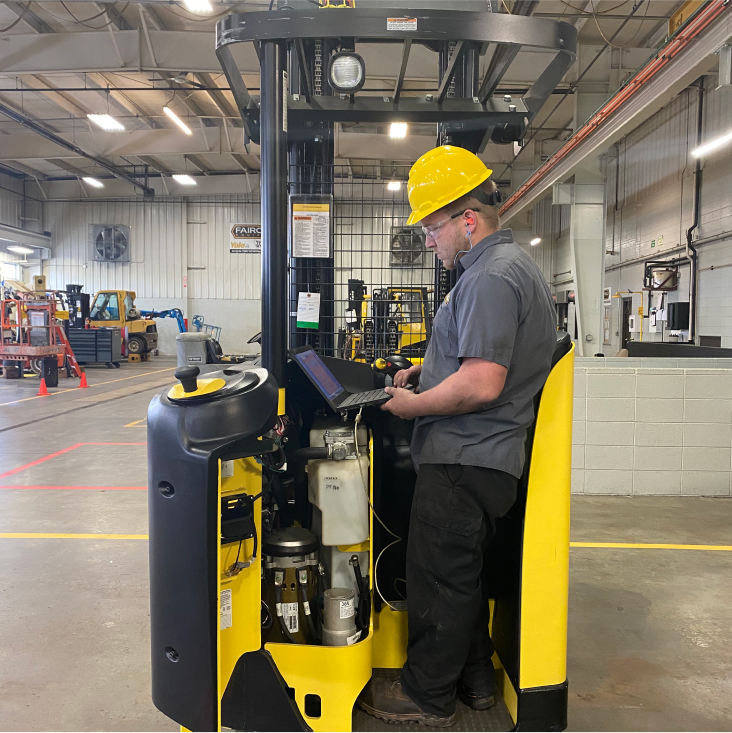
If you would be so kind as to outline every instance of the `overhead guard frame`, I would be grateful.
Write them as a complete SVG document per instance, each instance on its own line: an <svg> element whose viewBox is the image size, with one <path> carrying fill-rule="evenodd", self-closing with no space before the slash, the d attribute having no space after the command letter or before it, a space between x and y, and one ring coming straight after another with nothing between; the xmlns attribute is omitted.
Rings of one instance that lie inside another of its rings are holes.
<svg viewBox="0 0 732 733"><path fill-rule="evenodd" d="M230 46L235 43L278 41L293 42L300 57L302 40L334 38L352 38L359 43L395 43L404 45L402 66L412 44L418 43L438 52L447 41L461 45L454 52L459 55L468 44L498 44L508 51L505 62L492 67L481 85L479 97L472 99L451 99L439 92L433 99L400 96L401 86L398 81L394 95L387 98L359 95L343 99L338 96L316 98L308 94L288 100L288 115L293 122L320 121L382 122L397 119L408 122L454 122L479 119L485 124L515 123L525 127L536 115L576 58L577 32L573 25L557 20L485 12L405 9L355 8L340 12L328 12L321 9L241 13L226 16L217 23L216 54L227 78L247 132L251 136L253 123L259 116L258 97L250 95L231 53ZM514 101L516 110L509 110L509 102L491 97L518 52L522 47L555 51L555 56L521 100ZM417 20L417 31L386 31L386 18L405 14ZM448 73L442 84L448 86L453 73Z"/></svg>

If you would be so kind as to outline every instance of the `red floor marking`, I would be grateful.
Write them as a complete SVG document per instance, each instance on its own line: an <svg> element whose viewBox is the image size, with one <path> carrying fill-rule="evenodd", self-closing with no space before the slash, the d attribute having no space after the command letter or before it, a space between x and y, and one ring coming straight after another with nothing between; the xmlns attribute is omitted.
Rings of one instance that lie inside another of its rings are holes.
<svg viewBox="0 0 732 733"><path fill-rule="evenodd" d="M0 474L0 480L6 477L20 472L76 449L88 445L147 445L147 442L80 442L69 447L58 451L41 458ZM64 488L62 487L51 487L54 488Z"/></svg>
<svg viewBox="0 0 732 733"><path fill-rule="evenodd" d="M147 486L120 487L118 486L55 486L51 485L47 486L43 485L32 486L26 485L0 485L0 490L84 490L107 491L147 491Z"/></svg>

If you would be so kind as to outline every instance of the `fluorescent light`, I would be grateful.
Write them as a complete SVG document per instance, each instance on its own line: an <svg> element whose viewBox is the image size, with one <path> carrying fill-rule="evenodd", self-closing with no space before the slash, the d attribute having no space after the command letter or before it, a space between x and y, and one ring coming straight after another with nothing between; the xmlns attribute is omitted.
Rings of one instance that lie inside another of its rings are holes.
<svg viewBox="0 0 732 733"><path fill-rule="evenodd" d="M395 180L388 182L388 190L393 191L397 191L401 190L402 185L401 181Z"/></svg>
<svg viewBox="0 0 732 733"><path fill-rule="evenodd" d="M7 246L8 251L19 254L33 254L35 250L27 247L17 245Z"/></svg>
<svg viewBox="0 0 732 733"><path fill-rule="evenodd" d="M407 123L401 123L395 122L391 124L390 133L390 138L404 138L407 133Z"/></svg>
<svg viewBox="0 0 732 733"><path fill-rule="evenodd" d="M191 135L192 133L191 129L167 106L162 109L168 117L187 135Z"/></svg>
<svg viewBox="0 0 732 733"><path fill-rule="evenodd" d="M175 174L171 177L177 182L183 185L197 185L195 179L190 176L186 174Z"/></svg>
<svg viewBox="0 0 732 733"><path fill-rule="evenodd" d="M196 13L202 13L211 12L213 9L209 1L210 0L184 0L184 4L187 9L191 12Z"/></svg>
<svg viewBox="0 0 732 733"><path fill-rule="evenodd" d="M82 177L82 180L86 183L96 188L101 188L105 185L100 181L92 177Z"/></svg>
<svg viewBox="0 0 732 733"><path fill-rule="evenodd" d="M88 119L96 124L103 129L109 131L121 131L125 129L123 125L108 114L104 114L100 115L96 114L88 114Z"/></svg>
<svg viewBox="0 0 732 733"><path fill-rule="evenodd" d="M702 145L692 150L691 155L695 157L699 157L707 154L719 148L732 141L732 131L725 135Z"/></svg>
<svg viewBox="0 0 732 733"><path fill-rule="evenodd" d="M535 246L541 243L542 239L537 237L538 238L534 238L530 241L530 245L532 246Z"/></svg>

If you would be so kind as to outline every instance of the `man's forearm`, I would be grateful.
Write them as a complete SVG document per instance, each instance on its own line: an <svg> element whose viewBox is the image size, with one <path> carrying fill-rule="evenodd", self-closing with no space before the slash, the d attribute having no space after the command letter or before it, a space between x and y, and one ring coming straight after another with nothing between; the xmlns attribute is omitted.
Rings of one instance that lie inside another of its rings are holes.
<svg viewBox="0 0 732 733"><path fill-rule="evenodd" d="M481 409L499 396L475 379L475 375L461 369L435 387L417 395L419 401L417 405L419 416L434 415L456 415L469 413Z"/></svg>

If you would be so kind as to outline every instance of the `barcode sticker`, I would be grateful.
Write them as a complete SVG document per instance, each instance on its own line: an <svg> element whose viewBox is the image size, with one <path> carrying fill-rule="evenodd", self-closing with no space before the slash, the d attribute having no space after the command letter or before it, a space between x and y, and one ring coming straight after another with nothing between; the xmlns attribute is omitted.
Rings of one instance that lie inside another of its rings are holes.
<svg viewBox="0 0 732 733"><path fill-rule="evenodd" d="M281 603L282 616L286 626L290 633L297 633L299 630L298 607L298 603Z"/></svg>
<svg viewBox="0 0 732 733"><path fill-rule="evenodd" d="M355 597L347 600L340 600L340 619L344 619L352 617L355 615Z"/></svg>
<svg viewBox="0 0 732 733"><path fill-rule="evenodd" d="M226 589L221 591L220 596L220 629L223 630L232 627L232 589Z"/></svg>

